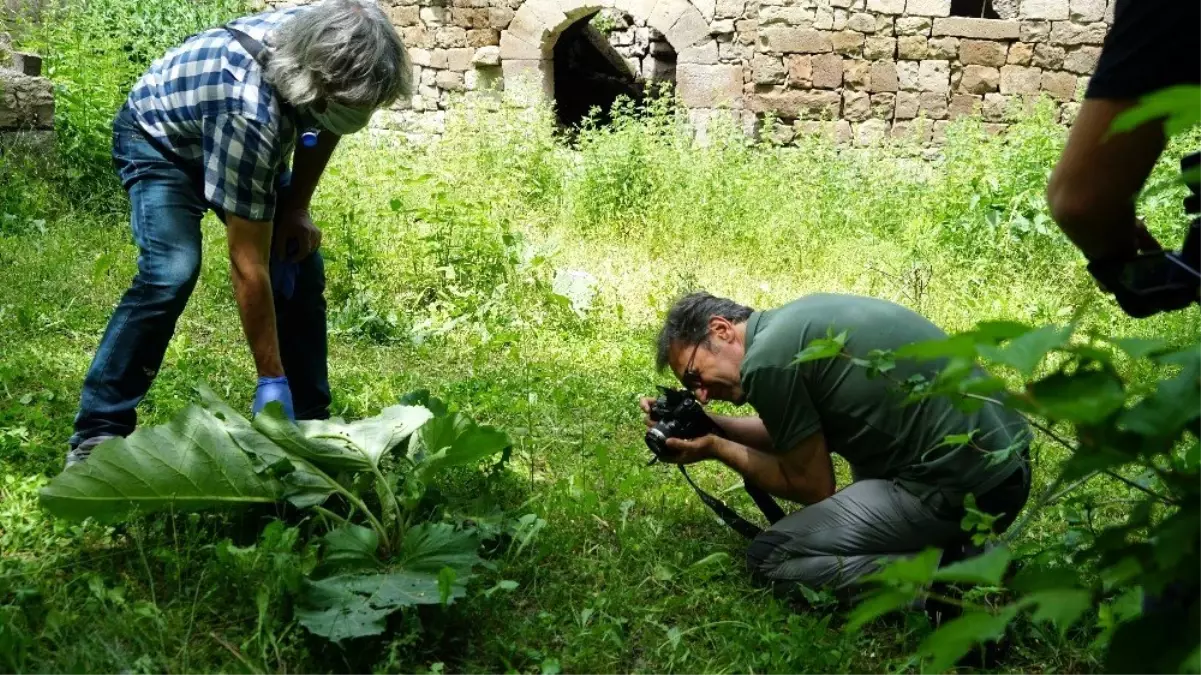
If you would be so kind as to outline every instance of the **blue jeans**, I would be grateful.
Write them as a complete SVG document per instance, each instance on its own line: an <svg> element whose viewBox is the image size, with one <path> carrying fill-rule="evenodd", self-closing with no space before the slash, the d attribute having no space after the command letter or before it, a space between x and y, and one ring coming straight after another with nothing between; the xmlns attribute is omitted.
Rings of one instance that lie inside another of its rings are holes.
<svg viewBox="0 0 1201 675"><path fill-rule="evenodd" d="M80 406L69 443L73 448L86 439L101 435L129 435L136 426L136 407L149 389L159 369L178 320L195 286L201 266L201 219L210 207L205 200L199 175L184 168L179 161L167 158L122 111L114 121L113 154L116 170L130 198L132 234L139 249L137 274L113 313L85 379ZM329 416L330 395L328 380L324 262L318 252L301 261L294 295L288 300L277 294L274 298L282 363L290 383L297 419L323 419ZM281 176L281 188L286 188L288 174ZM253 371L246 375L253 382Z"/></svg>

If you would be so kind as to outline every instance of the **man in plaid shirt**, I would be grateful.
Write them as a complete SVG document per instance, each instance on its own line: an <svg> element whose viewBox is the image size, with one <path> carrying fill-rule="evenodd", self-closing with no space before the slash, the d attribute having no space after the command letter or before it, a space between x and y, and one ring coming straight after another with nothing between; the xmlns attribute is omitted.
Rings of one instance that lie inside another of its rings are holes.
<svg viewBox="0 0 1201 675"><path fill-rule="evenodd" d="M139 248L138 272L110 320L86 378L67 457L67 466L86 460L92 449L107 437L128 435L136 425L136 407L152 385L179 317L198 279L201 257L201 219L210 208L225 222L233 288L259 378L252 413L276 400L291 419L327 418L330 395L328 387L323 262L318 250L322 236L307 211L314 191L340 136L365 128L374 110L410 93L410 66L405 48L384 13L371 0L324 0L319 4L269 12L244 18L194 36L155 62L137 83L114 122L114 162L130 200L132 233Z"/></svg>

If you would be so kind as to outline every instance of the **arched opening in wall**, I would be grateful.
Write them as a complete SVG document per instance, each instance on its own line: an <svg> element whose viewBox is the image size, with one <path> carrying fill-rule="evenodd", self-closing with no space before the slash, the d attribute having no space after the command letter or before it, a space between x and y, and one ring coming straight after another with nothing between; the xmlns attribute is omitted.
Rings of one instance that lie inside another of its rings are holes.
<svg viewBox="0 0 1201 675"><path fill-rule="evenodd" d="M979 18L994 19L1000 19L1002 17L994 6L994 0L951 0L951 16Z"/></svg>
<svg viewBox="0 0 1201 675"><path fill-rule="evenodd" d="M566 128L578 127L593 110L597 109L597 122L606 125L610 120L610 110L620 95L638 102L657 89L654 84L661 82L675 83L676 53L664 36L654 29L638 22L620 10L606 8L582 18L562 32L554 46L554 95L559 123Z"/></svg>

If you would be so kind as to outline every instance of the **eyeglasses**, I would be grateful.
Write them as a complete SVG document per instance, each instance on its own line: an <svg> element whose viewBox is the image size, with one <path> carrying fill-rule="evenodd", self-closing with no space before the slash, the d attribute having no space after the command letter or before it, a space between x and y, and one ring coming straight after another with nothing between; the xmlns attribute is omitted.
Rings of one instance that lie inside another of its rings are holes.
<svg viewBox="0 0 1201 675"><path fill-rule="evenodd" d="M700 379L700 374L693 367L696 355L701 343L698 343L694 348L680 379L685 388L691 391L701 388L703 384Z"/></svg>

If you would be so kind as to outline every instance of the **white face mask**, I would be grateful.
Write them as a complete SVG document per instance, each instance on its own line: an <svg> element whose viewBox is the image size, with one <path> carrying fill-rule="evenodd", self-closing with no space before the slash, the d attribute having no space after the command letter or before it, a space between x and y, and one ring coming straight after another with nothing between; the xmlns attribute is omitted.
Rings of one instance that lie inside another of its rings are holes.
<svg viewBox="0 0 1201 675"><path fill-rule="evenodd" d="M332 101L327 101L324 111L319 111L310 105L308 112L323 129L340 136L348 135L359 131L367 126L375 109L365 109L348 106Z"/></svg>

